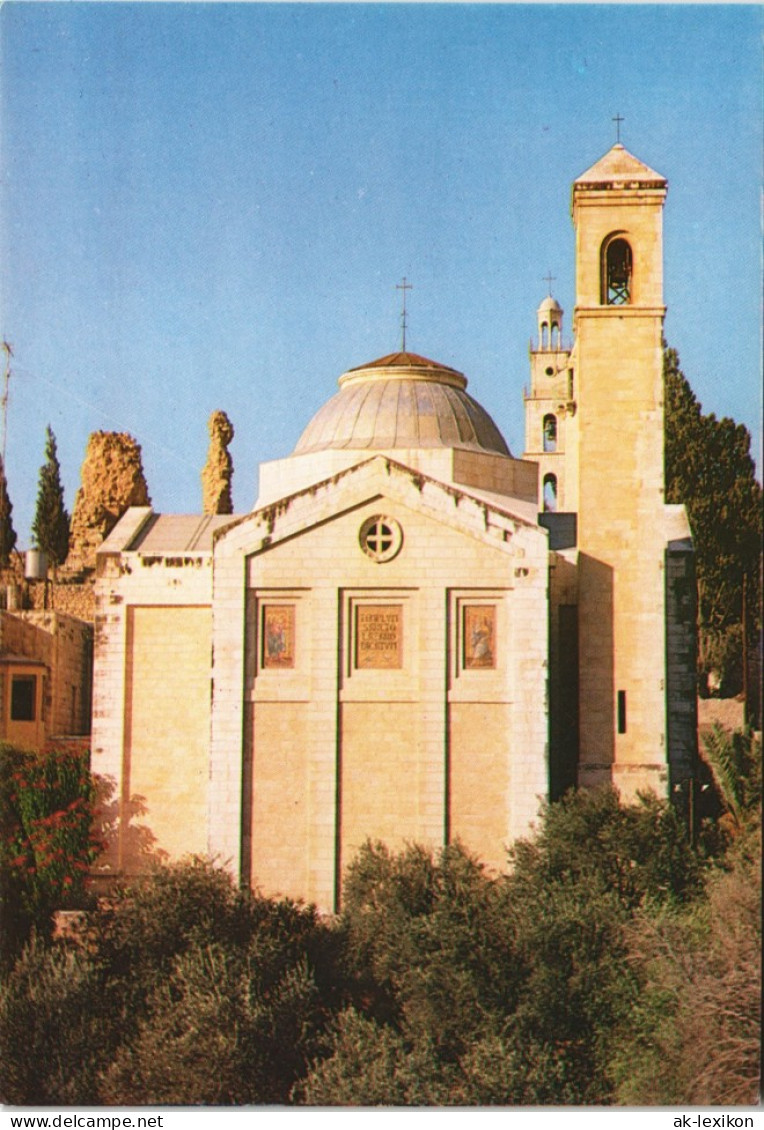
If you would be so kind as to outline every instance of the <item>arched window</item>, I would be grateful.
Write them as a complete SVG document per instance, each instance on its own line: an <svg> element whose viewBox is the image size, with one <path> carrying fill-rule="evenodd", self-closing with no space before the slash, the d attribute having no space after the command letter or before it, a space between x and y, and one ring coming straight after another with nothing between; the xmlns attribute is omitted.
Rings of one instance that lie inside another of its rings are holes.
<svg viewBox="0 0 764 1130"><path fill-rule="evenodd" d="M554 512L557 508L557 477L553 474L548 474L544 476L543 485L543 508L544 512Z"/></svg>
<svg viewBox="0 0 764 1130"><path fill-rule="evenodd" d="M552 322L551 326L550 341L550 347L553 349L560 349L560 328L558 322Z"/></svg>
<svg viewBox="0 0 764 1130"><path fill-rule="evenodd" d="M544 452L556 452L557 448L557 417L553 414L547 414L543 420L543 448Z"/></svg>
<svg viewBox="0 0 764 1130"><path fill-rule="evenodd" d="M603 248L602 265L602 303L609 305L624 305L630 303L632 286L632 250L627 240L618 235L607 240Z"/></svg>
<svg viewBox="0 0 764 1130"><path fill-rule="evenodd" d="M548 323L544 321L541 323L540 330L540 345L541 349L546 349L548 346L548 338L549 330Z"/></svg>

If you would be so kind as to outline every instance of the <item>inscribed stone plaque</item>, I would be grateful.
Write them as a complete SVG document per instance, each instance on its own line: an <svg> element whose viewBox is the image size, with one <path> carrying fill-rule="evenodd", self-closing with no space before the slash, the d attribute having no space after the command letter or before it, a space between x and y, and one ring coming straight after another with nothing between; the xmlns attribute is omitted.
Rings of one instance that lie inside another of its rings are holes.
<svg viewBox="0 0 764 1130"><path fill-rule="evenodd" d="M356 668L361 669L393 669L402 667L402 605L359 605L356 609Z"/></svg>
<svg viewBox="0 0 764 1130"><path fill-rule="evenodd" d="M495 622L496 610L495 606L487 606L465 605L464 610L463 631L464 669L482 669L495 667Z"/></svg>
<svg viewBox="0 0 764 1130"><path fill-rule="evenodd" d="M263 605L263 654L262 663L264 668L293 668L295 660L295 605Z"/></svg>

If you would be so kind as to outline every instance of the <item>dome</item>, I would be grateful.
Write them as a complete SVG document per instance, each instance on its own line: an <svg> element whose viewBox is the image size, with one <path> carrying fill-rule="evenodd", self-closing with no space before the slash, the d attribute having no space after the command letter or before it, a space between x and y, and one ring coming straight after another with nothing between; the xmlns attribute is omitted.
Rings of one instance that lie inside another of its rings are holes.
<svg viewBox="0 0 764 1130"><path fill-rule="evenodd" d="M556 313L563 314L563 309L551 294L540 303L537 311L539 315L546 313Z"/></svg>
<svg viewBox="0 0 764 1130"><path fill-rule="evenodd" d="M368 449L457 447L508 455L509 449L491 417L466 391L467 381L462 373L415 354L400 351L350 370L339 378L340 391L319 410L303 432L294 451L295 455L330 449Z"/></svg>

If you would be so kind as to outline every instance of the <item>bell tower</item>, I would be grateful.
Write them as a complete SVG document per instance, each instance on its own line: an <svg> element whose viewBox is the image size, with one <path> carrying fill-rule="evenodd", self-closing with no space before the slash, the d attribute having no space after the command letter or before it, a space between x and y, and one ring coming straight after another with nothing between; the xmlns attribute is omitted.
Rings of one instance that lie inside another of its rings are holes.
<svg viewBox="0 0 764 1130"><path fill-rule="evenodd" d="M577 508L577 483L575 462L576 438L574 378L570 360L570 349L562 343L563 309L550 293L537 309L537 339L530 344L531 387L524 397L525 411L525 451L523 457L539 464L539 511L574 512Z"/></svg>
<svg viewBox="0 0 764 1130"><path fill-rule="evenodd" d="M578 472L580 785L612 781L626 800L647 787L665 796L668 788L666 720L665 569L666 534L663 480L663 411L662 334L664 315L662 276L662 213L668 182L618 144L573 183L572 212L576 235L576 296L573 361L575 369L579 458Z"/></svg>

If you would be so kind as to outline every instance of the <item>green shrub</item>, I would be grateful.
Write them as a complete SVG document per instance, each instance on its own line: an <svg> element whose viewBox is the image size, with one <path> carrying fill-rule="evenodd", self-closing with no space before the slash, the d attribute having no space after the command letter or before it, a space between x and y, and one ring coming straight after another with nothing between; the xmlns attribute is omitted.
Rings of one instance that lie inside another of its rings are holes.
<svg viewBox="0 0 764 1130"><path fill-rule="evenodd" d="M641 989L634 1007L612 1040L611 1069L620 1102L631 1105L648 1104L718 1106L754 1105L759 1101L761 1025L761 840L758 831L740 839L721 868L710 873L707 898L699 899L694 906L668 909L662 914L638 915L629 936L630 958L639 974Z"/></svg>
<svg viewBox="0 0 764 1130"><path fill-rule="evenodd" d="M109 1010L108 994L104 994L103 977L96 963L87 954L44 945L35 940L28 945L0 988L0 1064L2 1101L15 1104L85 1104L94 1102L99 1066L112 1048L121 1017Z"/></svg>
<svg viewBox="0 0 764 1130"><path fill-rule="evenodd" d="M26 950L6 979L0 1009L0 1046L5 1055L5 1099L18 1103L210 1103L287 1102L294 1083L307 1071L342 985L338 937L330 926L320 921L314 909L287 901L268 900L235 888L229 875L209 862L197 859L159 868L100 903L77 940L44 948L38 941Z"/></svg>
<svg viewBox="0 0 764 1130"><path fill-rule="evenodd" d="M95 832L94 813L96 794L95 783L89 771L89 754L51 750L39 753L23 751L3 744L0 748L0 892L3 922L3 957L5 966L15 957L33 929L43 938L51 937L53 910L81 906L85 900L89 871L101 848Z"/></svg>
<svg viewBox="0 0 764 1130"><path fill-rule="evenodd" d="M217 945L194 945L176 958L170 978L155 988L133 1040L122 1045L100 1086L100 1100L113 1104L149 1104L212 1105L286 1103L293 1084L307 1068L309 1058L315 1053L315 1035L320 1019L318 995L304 959L285 963L282 948L257 936L249 950L243 953Z"/></svg>
<svg viewBox="0 0 764 1130"><path fill-rule="evenodd" d="M493 877L458 844L435 855L415 845L398 854L368 843L348 870L342 919L350 969L354 975L354 1009L344 1014L296 1095L311 1103L566 1104L612 1103L615 1089L609 1072L610 1034L630 1011L639 992L639 981L629 959L626 929L636 913L649 906L684 905L701 891L701 868L671 807L650 796L624 807L612 790L573 793L544 809L537 834L515 846L508 873Z"/></svg>

